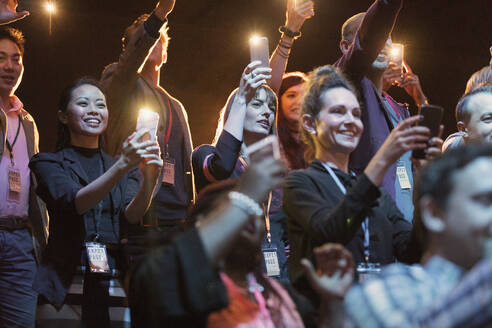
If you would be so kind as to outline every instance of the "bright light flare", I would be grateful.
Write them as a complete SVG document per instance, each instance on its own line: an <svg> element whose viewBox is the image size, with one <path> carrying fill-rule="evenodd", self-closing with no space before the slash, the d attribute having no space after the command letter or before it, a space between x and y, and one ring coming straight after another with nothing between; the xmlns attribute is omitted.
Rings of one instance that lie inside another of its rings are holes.
<svg viewBox="0 0 492 328"><path fill-rule="evenodd" d="M50 2L48 2L45 4L45 8L46 10L49 14L53 14L56 10L56 8L54 4L55 3Z"/></svg>
<svg viewBox="0 0 492 328"><path fill-rule="evenodd" d="M393 43L390 52L391 59L395 61L401 61L403 57L403 54L404 48L403 44Z"/></svg>
<svg viewBox="0 0 492 328"><path fill-rule="evenodd" d="M261 37L257 35L253 35L249 40L250 44L254 46L255 46L259 45L261 38Z"/></svg>
<svg viewBox="0 0 492 328"><path fill-rule="evenodd" d="M146 121L153 121L156 117L157 116L158 118L158 113L155 112L148 108L141 108L139 111L139 116L138 114L139 119Z"/></svg>

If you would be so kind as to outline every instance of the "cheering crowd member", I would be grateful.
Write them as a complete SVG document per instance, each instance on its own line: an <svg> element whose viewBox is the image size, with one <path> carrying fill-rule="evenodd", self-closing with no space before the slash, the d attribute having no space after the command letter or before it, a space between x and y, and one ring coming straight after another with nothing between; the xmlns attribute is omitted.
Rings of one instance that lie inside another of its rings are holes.
<svg viewBox="0 0 492 328"><path fill-rule="evenodd" d="M278 95L279 103L279 107L277 123L277 130L282 154L286 161L290 170L305 169L307 165L304 159L305 145L300 139L299 126L302 97L304 93L304 88L307 81L307 76L301 72L291 72L284 75Z"/></svg>
<svg viewBox="0 0 492 328"><path fill-rule="evenodd" d="M421 264L409 267L399 263L389 266L383 270L382 274L359 286L354 286L346 296L345 307L349 320L358 327L413 327L425 325L431 327L487 327L492 321L490 279L491 273L490 259L480 263L486 253L486 242L492 238L492 178L489 172L492 165L492 147L487 145L470 145L449 151L422 170L417 183L416 205L419 210L416 223L420 238L425 246Z"/></svg>
<svg viewBox="0 0 492 328"><path fill-rule="evenodd" d="M355 15L348 19L342 27L340 47L343 55L335 64L345 73L357 90L361 100L363 110L361 118L364 126L364 131L357 149L352 153L350 160L350 167L358 174L364 171L369 162L385 141L397 124L409 116L407 108L383 93L384 77L390 63L391 33L402 4L403 0L376 0L366 12ZM412 164L410 160L410 154L406 153L388 169L383 180L382 185L394 199L407 220L411 221L413 214L412 189ZM398 170L404 172L408 178L404 181L396 174Z"/></svg>
<svg viewBox="0 0 492 328"><path fill-rule="evenodd" d="M34 327L34 318L37 296L32 287L32 282L36 269L36 260L39 262L42 251L46 245L48 220L44 204L38 200L34 192L36 182L30 173L28 165L30 158L39 151L38 147L39 137L37 127L32 116L24 108L22 103L15 93L21 82L24 70L23 62L25 41L21 31L11 28L0 27L0 70L2 78L0 80L0 135L1 139L0 154L0 327ZM5 16L5 12L0 10L0 18ZM5 0L0 5L5 6Z"/></svg>
<svg viewBox="0 0 492 328"><path fill-rule="evenodd" d="M113 156L119 153L122 143L135 127L139 108L145 107L159 114L158 140L164 156L164 170L149 212L143 222L143 226L130 228L128 234L128 242L130 246L129 261L133 262L133 257L141 254L142 238L145 242L147 233L152 233L156 224L160 231L173 234L184 231L187 225L186 210L194 198L194 190L191 163L192 142L186 112L182 104L160 86L160 73L162 65L167 62L167 51L169 40L167 33L167 16L174 9L175 0L161 0L157 5L152 14L139 16L125 31L123 38L123 51L117 63L109 65L102 74L101 81L108 96L108 106L111 112L107 135L108 153Z"/></svg>
<svg viewBox="0 0 492 328"><path fill-rule="evenodd" d="M492 84L486 85L474 89L463 96L458 103L456 110L456 114L457 126L459 131L448 136L443 146L443 151L463 145L467 143L479 143L483 142L488 143L492 143Z"/></svg>
<svg viewBox="0 0 492 328"><path fill-rule="evenodd" d="M101 149L101 136L106 129L108 121L108 112L104 93L97 82L86 79L80 79L71 84L62 94L58 111L59 129L56 153L40 153L34 156L29 165L38 180L37 194L46 202L50 216L50 231L48 243L43 255L43 259L34 279L33 285L35 290L59 310L65 302L67 293L77 271L77 266L83 266L82 323L90 327L110 327L110 320L108 308L110 304L109 299L110 277L116 268L119 255L120 221L126 220L131 223L138 223L148 207L154 190L162 163L159 146L154 140L140 141L146 130L137 131L127 138L121 148L121 155L116 159L109 156ZM129 172L138 164L142 165L143 180L140 184L134 172Z"/></svg>
<svg viewBox="0 0 492 328"><path fill-rule="evenodd" d="M359 143L364 127L361 120L362 112L353 88L338 69L331 66L325 66L317 69L310 74L308 85L302 106L302 126L301 135L303 140L315 155L315 159L306 170L294 171L287 177L284 186L283 208L288 218L288 232L292 253L289 264L290 276L294 286L317 304L316 296L310 289L300 262L302 258L313 259L313 248L328 242L341 243L351 251L356 263L387 265L396 259L409 263L419 261L420 251L410 224L405 220L392 199L384 190L379 189L385 173L402 154L410 150L427 148L429 130L425 127L411 127L421 119L417 116L406 119L395 128L361 175L357 179L349 169L349 157ZM440 146L428 149L429 156L438 154ZM435 144L439 144L442 140L431 140Z"/></svg>
<svg viewBox="0 0 492 328"><path fill-rule="evenodd" d="M241 181L235 192L231 193L204 218L197 227L181 235L169 246L163 246L153 251L136 265L130 280L129 302L132 309L132 319L137 327L161 327L166 324L170 326L182 326L205 327L209 313L228 306L227 291L217 271L217 267L229 253L234 242L247 224L262 225L258 220L263 220L260 203L264 201L271 189L279 185L285 172L282 162L274 159L266 150L258 154L259 161L250 164L241 177Z"/></svg>

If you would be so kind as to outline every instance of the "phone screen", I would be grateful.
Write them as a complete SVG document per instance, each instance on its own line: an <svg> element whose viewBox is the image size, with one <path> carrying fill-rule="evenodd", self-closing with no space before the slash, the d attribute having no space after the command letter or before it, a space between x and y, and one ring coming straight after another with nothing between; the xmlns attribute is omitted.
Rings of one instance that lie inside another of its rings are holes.
<svg viewBox="0 0 492 328"><path fill-rule="evenodd" d="M269 51L268 38L255 36L251 38L249 42L250 48L250 53L251 61L259 61L262 63L261 67L270 67L269 60Z"/></svg>
<svg viewBox="0 0 492 328"><path fill-rule="evenodd" d="M146 109L141 109L138 116L136 129L137 131L144 128L148 129L149 133L145 135L141 139L142 141L147 140L151 140L155 141L156 137L159 119L159 114L150 110Z"/></svg>

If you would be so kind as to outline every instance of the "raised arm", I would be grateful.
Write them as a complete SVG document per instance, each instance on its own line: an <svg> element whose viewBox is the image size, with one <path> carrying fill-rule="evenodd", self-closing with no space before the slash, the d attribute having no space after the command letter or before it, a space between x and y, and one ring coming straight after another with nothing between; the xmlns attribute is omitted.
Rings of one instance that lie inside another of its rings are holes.
<svg viewBox="0 0 492 328"><path fill-rule="evenodd" d="M97 205L111 190L118 182L129 170L137 165L144 159L147 152L146 148L156 145L151 140L140 142L139 139L148 131L143 129L130 136L123 144L122 153L116 163L102 175L78 191L75 197L75 207L77 214L81 215Z"/></svg>
<svg viewBox="0 0 492 328"><path fill-rule="evenodd" d="M18 12L16 11L18 4L18 0L0 0L0 25L3 25L11 23L24 18L30 14L28 11L24 11Z"/></svg>
<svg viewBox="0 0 492 328"><path fill-rule="evenodd" d="M102 74L101 81L106 91L110 95L114 93L118 95L125 94L134 84L138 77L138 71L144 62L150 51L160 37L160 30L166 22L168 14L174 9L175 0L163 0L158 2L156 7L152 14L147 19L147 20L136 29L129 38L124 50L120 56L117 64L108 66Z"/></svg>
<svg viewBox="0 0 492 328"><path fill-rule="evenodd" d="M278 44L271 56L270 61L270 66L272 69L272 78L268 81L268 85L278 94L282 81L282 77L285 71L290 53L295 37L289 36L291 31L293 33L300 32L303 25L306 20L314 16L314 5L313 1L308 1L304 2L300 0L288 0L287 2L286 21L284 26L289 32L282 34Z"/></svg>
<svg viewBox="0 0 492 328"><path fill-rule="evenodd" d="M347 73L351 75L363 75L368 69L377 57L379 53L384 47L386 42L392 31L402 4L403 0L376 0L367 11L363 20L349 49L335 64L340 67Z"/></svg>

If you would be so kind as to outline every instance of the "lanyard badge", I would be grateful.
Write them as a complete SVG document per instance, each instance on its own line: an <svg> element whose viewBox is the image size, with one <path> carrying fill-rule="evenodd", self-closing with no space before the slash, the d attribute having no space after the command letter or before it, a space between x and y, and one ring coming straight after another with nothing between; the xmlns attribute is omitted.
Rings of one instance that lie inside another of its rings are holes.
<svg viewBox="0 0 492 328"><path fill-rule="evenodd" d="M280 277L280 269L277 252L277 248L275 247L269 247L267 248L262 248L262 251L266 270L267 276L272 277Z"/></svg>
<svg viewBox="0 0 492 328"><path fill-rule="evenodd" d="M106 245L96 242L86 242L85 244L86 248L89 265L91 273L95 273L108 274L110 273L106 248Z"/></svg>

